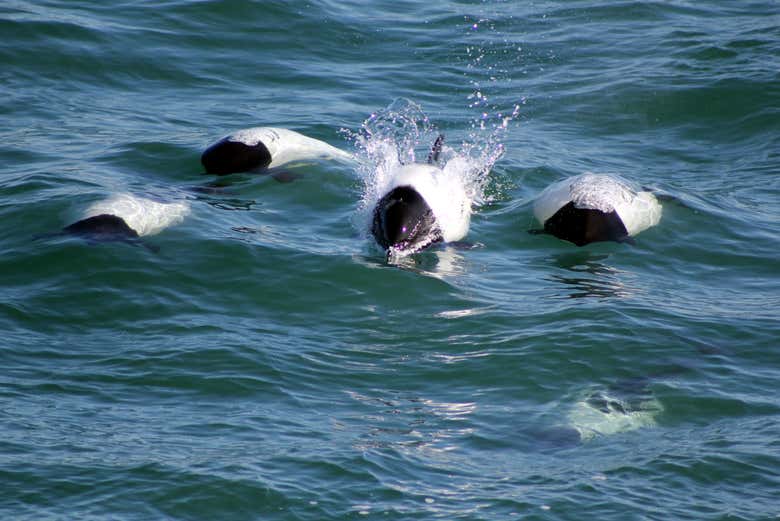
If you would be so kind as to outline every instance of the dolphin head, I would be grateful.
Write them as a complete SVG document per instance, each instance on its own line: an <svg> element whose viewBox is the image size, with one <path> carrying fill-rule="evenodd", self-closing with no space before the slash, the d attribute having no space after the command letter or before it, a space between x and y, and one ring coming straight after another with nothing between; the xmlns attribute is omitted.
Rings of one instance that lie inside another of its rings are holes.
<svg viewBox="0 0 780 521"><path fill-rule="evenodd" d="M259 139L255 144L235 139L231 136L227 136L206 149L201 156L201 162L205 169L207 174L224 175L267 168L272 161L272 154L264 143Z"/></svg>
<svg viewBox="0 0 780 521"><path fill-rule="evenodd" d="M442 235L435 217L430 207L422 196L412 186L398 186L383 196L376 204L373 214L373 222L371 231L376 240L389 254L394 253L408 254L417 252L435 243L443 240Z"/></svg>
<svg viewBox="0 0 780 521"><path fill-rule="evenodd" d="M136 230L130 227L124 219L118 216L109 214L102 214L83 219L63 228L63 232L69 234L84 237L97 242L121 241L140 237Z"/></svg>

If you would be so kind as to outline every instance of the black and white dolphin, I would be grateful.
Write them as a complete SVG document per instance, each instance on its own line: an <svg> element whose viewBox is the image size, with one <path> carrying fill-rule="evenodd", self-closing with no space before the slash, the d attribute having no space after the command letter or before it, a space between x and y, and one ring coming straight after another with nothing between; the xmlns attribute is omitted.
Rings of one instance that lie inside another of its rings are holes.
<svg viewBox="0 0 780 521"><path fill-rule="evenodd" d="M191 210L187 201L163 203L125 193L120 193L92 204L85 210L83 218L63 228L62 233L82 237L90 241L102 242L111 241L124 241L131 242L142 237L154 235L169 227L181 223Z"/></svg>
<svg viewBox="0 0 780 521"><path fill-rule="evenodd" d="M202 153L201 162L208 174L221 175L270 169L295 162L318 160L336 160L346 162L354 162L354 157L348 153L321 141L288 129L269 127L254 127L237 131L224 137L210 146Z"/></svg>
<svg viewBox="0 0 780 521"><path fill-rule="evenodd" d="M652 192L636 190L626 181L616 176L601 174L585 173L553 184L544 190L534 202L534 215L545 228L534 233L547 233L581 246L594 242L605 241L630 242L632 237L659 222L662 214L662 207Z"/></svg>
<svg viewBox="0 0 780 521"><path fill-rule="evenodd" d="M440 135L431 149L427 164L417 163L405 165L397 161L387 166L387 172L383 194L373 206L371 232L376 241L387 253L389 257L406 255L418 252L436 243L458 241L467 234L471 216L471 201L463 184L463 177L456 170L460 165L454 159L443 168L437 166L444 138Z"/></svg>

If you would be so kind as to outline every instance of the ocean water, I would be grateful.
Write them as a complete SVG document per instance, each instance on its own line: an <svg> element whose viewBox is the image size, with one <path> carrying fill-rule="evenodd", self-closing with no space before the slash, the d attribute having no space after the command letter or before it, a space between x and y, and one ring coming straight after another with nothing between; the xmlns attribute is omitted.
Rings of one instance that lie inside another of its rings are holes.
<svg viewBox="0 0 780 521"><path fill-rule="evenodd" d="M634 2L556 1L281 1L189 0L114 2L5 0L0 9L0 518L12 520L255 519L259 520L440 519L758 520L780 518L780 33L780 8L775 0ZM491 165L474 206L466 247L442 246L389 264L360 224L368 169L321 162L295 166L293 183L250 173L217 179L203 174L199 153L218 138L243 127L279 125L356 152L363 131L400 107L419 109L417 125L381 127L420 158L440 131L451 147ZM628 244L599 243L580 248L549 236L533 235L533 198L552 182L587 171L617 174L658 193L664 206L661 222ZM88 206L120 192L190 206L185 220L137 243L94 243L53 234L80 217Z"/></svg>

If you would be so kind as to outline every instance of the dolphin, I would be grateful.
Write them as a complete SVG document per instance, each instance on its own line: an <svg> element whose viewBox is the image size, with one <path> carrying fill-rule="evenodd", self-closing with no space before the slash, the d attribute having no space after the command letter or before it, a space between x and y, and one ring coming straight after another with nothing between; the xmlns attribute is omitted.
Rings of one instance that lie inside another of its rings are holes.
<svg viewBox="0 0 780 521"><path fill-rule="evenodd" d="M83 213L84 217L66 226L58 233L37 236L41 238L62 235L69 235L83 238L89 242L110 242L115 241L136 244L142 237L154 235L169 227L180 223L191 212L187 201L163 203L125 193L118 193L90 205Z"/></svg>
<svg viewBox="0 0 780 521"><path fill-rule="evenodd" d="M444 240L435 216L429 205L416 189L410 185L403 185L394 188L383 196L376 204L374 208L371 232L379 245L389 253L393 252L414 253Z"/></svg>
<svg viewBox="0 0 780 521"><path fill-rule="evenodd" d="M395 164L390 167L390 180L386 191L373 207L371 232L376 241L387 253L388 257L416 253L437 243L458 241L467 233L470 214L470 202L461 184L448 178L446 173L438 164L445 136L439 134L430 151L427 163ZM444 217L456 221L456 225L445 228L442 221Z"/></svg>
<svg viewBox="0 0 780 521"><path fill-rule="evenodd" d="M547 233L580 246L599 241L633 242L633 237L642 231L657 224L661 220L662 206L651 192L637 190L621 177L602 174L585 173L553 184L544 190L534 202L534 215L543 226L543 230L531 230L531 233Z"/></svg>
<svg viewBox="0 0 780 521"><path fill-rule="evenodd" d="M124 219L116 215L106 214L101 214L89 217L80 220L63 228L62 233L83 237L91 241L103 242L115 240L124 241L128 241L139 238L138 233L128 225Z"/></svg>
<svg viewBox="0 0 780 521"><path fill-rule="evenodd" d="M355 162L354 156L324 142L288 129L271 127L254 127L237 131L222 138L207 148L201 155L201 162L207 174L224 175L235 173L261 171L300 161L325 160L334 160L344 162Z"/></svg>

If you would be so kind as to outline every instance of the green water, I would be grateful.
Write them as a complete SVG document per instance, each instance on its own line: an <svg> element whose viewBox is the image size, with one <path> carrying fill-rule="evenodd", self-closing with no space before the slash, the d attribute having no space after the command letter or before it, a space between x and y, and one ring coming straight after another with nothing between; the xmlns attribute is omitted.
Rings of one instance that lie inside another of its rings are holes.
<svg viewBox="0 0 780 521"><path fill-rule="evenodd" d="M780 351L780 10L776 2L329 2L302 3L174 0L165 2L6 1L0 8L0 377L0 516L4 519L404 519L491 520L524 519L771 519L780 516ZM357 218L365 188L359 172L343 165L316 163L294 169L303 177L289 184L255 174L230 176L211 191L198 159L204 147L233 130L254 126L285 126L351 151L364 121L402 97L418 104L450 144L499 141L505 151L493 167L466 239L474 248L439 247L389 266ZM662 221L629 244L599 243L580 248L549 236L531 235L533 199L551 182L586 171L619 174L664 196ZM118 192L190 203L185 221L137 244L89 242L50 234L79 218L90 204ZM518 107L506 130L495 130Z"/></svg>

